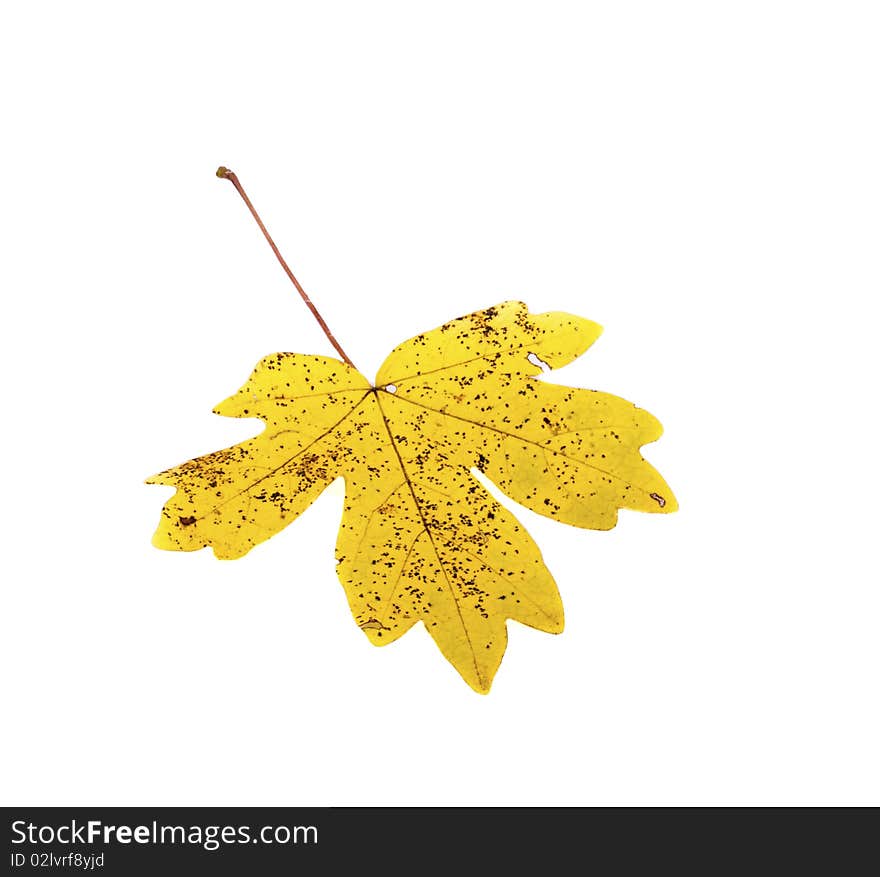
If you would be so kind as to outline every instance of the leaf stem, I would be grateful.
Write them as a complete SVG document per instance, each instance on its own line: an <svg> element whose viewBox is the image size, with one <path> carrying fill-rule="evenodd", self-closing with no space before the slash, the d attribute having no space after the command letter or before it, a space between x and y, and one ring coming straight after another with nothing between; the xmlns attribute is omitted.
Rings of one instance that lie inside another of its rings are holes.
<svg viewBox="0 0 880 877"><path fill-rule="evenodd" d="M355 367L352 361L344 351L330 330L328 326L285 261L249 198L235 173L222 166L217 169L216 174L219 178L229 180L235 188L248 208L282 267L329 340L337 352L348 365Z"/></svg>

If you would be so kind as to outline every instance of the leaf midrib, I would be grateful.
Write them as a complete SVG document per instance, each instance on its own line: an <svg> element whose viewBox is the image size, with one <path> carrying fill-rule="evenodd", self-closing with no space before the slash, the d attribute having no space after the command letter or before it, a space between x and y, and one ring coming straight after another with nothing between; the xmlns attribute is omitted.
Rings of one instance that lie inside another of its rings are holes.
<svg viewBox="0 0 880 877"><path fill-rule="evenodd" d="M478 682L481 688L485 687L485 681L479 667L476 657L476 652L463 616L461 606L454 587L449 579L444 563L437 548L434 538L422 511L420 503L399 451L377 391L376 396L377 407L388 435L389 440L423 525L424 530L427 534L439 566L443 573L447 586L448 591L452 599L473 660L474 670Z"/></svg>
<svg viewBox="0 0 880 877"><path fill-rule="evenodd" d="M630 486L649 496L649 491L613 472L604 469L586 461L573 457L553 448L531 439L505 431L496 427L460 416L441 409L437 409L420 402L415 401L397 393L395 398L445 417L449 417L479 428L489 430L509 438L540 448L546 453L547 451L564 459L591 469Z"/></svg>

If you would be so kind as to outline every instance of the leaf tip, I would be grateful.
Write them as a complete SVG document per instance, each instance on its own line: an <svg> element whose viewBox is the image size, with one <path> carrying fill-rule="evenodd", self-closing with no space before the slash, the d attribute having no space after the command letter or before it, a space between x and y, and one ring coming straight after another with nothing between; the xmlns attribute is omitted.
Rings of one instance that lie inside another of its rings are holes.
<svg viewBox="0 0 880 877"><path fill-rule="evenodd" d="M242 397L240 392L227 398L216 405L212 409L212 413L225 417L240 418L250 418L259 416L244 406L248 404Z"/></svg>
<svg viewBox="0 0 880 877"><path fill-rule="evenodd" d="M494 674L487 678L482 675L471 676L463 674L460 674L471 689L478 694L485 696L489 694L494 680Z"/></svg>
<svg viewBox="0 0 880 877"><path fill-rule="evenodd" d="M154 533L151 540L151 544L156 548L162 550L174 550L178 547L171 543L162 526L159 526Z"/></svg>

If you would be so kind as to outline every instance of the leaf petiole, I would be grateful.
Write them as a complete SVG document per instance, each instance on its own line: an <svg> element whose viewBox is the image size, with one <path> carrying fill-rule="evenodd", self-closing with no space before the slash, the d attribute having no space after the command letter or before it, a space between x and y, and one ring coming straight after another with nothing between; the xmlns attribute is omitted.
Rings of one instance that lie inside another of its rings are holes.
<svg viewBox="0 0 880 877"><path fill-rule="evenodd" d="M344 361L354 368L354 364L342 348L313 303L285 261L241 184L237 176L232 170L221 166L216 171L217 177L229 180L235 188L248 208L282 267L305 303L321 327L328 339Z"/></svg>

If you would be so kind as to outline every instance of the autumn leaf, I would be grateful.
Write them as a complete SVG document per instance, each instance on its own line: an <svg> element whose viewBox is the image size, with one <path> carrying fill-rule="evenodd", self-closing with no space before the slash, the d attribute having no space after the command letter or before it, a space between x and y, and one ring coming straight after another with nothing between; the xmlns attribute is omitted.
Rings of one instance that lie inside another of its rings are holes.
<svg viewBox="0 0 880 877"><path fill-rule="evenodd" d="M179 465L149 480L177 489L165 506L153 544L164 549L190 551L211 545L218 558L238 558L294 521L336 477L345 479L345 503L336 546L337 571L356 622L374 645L388 645L420 621L446 657L474 690L487 693L506 648L508 618L553 634L563 629L563 608L557 588L536 544L515 517L489 494L472 472L479 470L513 500L542 515L578 527L607 530L615 525L619 508L671 513L678 505L663 479L641 456L639 448L661 436L657 419L623 399L601 392L555 385L540 380L544 365L556 370L577 358L602 332L594 322L565 313L530 314L521 302L504 302L411 338L392 351L372 384L349 363L322 356L280 353L263 358L242 388L214 410L224 416L263 419L266 428L255 438Z"/></svg>

